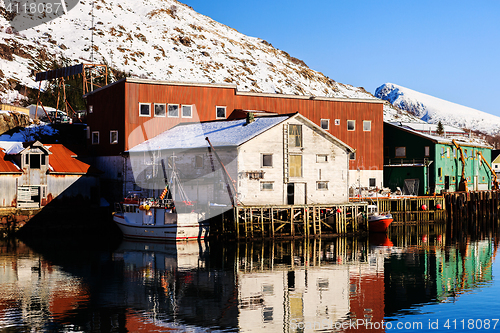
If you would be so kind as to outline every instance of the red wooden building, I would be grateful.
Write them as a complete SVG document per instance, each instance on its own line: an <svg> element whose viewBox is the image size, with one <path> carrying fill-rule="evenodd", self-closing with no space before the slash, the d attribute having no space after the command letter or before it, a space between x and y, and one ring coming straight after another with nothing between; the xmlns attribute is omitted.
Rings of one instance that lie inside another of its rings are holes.
<svg viewBox="0 0 500 333"><path fill-rule="evenodd" d="M87 106L88 142L92 155L96 156L96 166L107 173L109 179L119 179L125 175L120 169L119 155L136 145L161 133L181 122L192 121L206 121L234 117L243 110L262 111L281 114L299 112L357 151L351 156L349 182L354 186L370 187L381 186L383 179L383 101L376 99L333 98L291 95L270 94L238 91L235 85L198 83L168 82L126 78L86 94Z"/></svg>

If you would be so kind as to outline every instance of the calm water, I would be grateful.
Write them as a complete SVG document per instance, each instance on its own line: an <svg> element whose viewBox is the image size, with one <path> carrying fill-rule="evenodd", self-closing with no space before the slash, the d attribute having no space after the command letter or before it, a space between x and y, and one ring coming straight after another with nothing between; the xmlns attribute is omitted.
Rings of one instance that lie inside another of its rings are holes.
<svg viewBox="0 0 500 333"><path fill-rule="evenodd" d="M447 239L444 226L425 226L390 230L389 237L382 235L370 238L345 238L322 240L214 244L197 242L173 244L147 243L124 241L117 247L97 249L85 245L71 244L62 245L54 241L33 245L14 240L0 242L0 332L168 332L174 330L182 332L226 331L231 332L290 332L335 331L348 332L419 331L475 331L479 328L500 332L500 265L497 261L498 236L493 233L477 237L465 236L461 240Z"/></svg>

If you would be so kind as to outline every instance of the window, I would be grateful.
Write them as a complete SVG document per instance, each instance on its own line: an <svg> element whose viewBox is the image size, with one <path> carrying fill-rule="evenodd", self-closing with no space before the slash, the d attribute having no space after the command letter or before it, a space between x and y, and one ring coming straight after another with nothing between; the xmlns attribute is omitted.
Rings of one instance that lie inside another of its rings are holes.
<svg viewBox="0 0 500 333"><path fill-rule="evenodd" d="M31 169L40 169L40 154L29 154L29 161L30 161L29 165Z"/></svg>
<svg viewBox="0 0 500 333"><path fill-rule="evenodd" d="M43 154L41 156L41 164L42 166L46 165L46 156L47 155Z"/></svg>
<svg viewBox="0 0 500 333"><path fill-rule="evenodd" d="M356 160L356 154L357 153L353 152L349 154L349 159L352 160Z"/></svg>
<svg viewBox="0 0 500 333"><path fill-rule="evenodd" d="M441 147L441 156L443 159L445 152L445 148L443 147Z"/></svg>
<svg viewBox="0 0 500 333"><path fill-rule="evenodd" d="M438 168L438 176L441 177L442 177L442 168Z"/></svg>
<svg viewBox="0 0 500 333"><path fill-rule="evenodd" d="M182 118L192 118L192 105L182 105Z"/></svg>
<svg viewBox="0 0 500 333"><path fill-rule="evenodd" d="M151 116L150 109L150 104L143 103L139 103L139 116L142 117L149 117Z"/></svg>
<svg viewBox="0 0 500 333"><path fill-rule="evenodd" d="M329 130L330 124L330 120L328 119L321 119L320 124L322 129L327 130Z"/></svg>
<svg viewBox="0 0 500 333"><path fill-rule="evenodd" d="M273 167L273 158L272 160L273 155L271 154L262 154L262 167Z"/></svg>
<svg viewBox="0 0 500 333"><path fill-rule="evenodd" d="M369 178L369 187L375 187L376 185L376 178Z"/></svg>
<svg viewBox="0 0 500 333"><path fill-rule="evenodd" d="M347 130L350 131L355 131L355 120L348 120L347 123Z"/></svg>
<svg viewBox="0 0 500 333"><path fill-rule="evenodd" d="M93 113L93 105L89 105L89 113Z"/></svg>
<svg viewBox="0 0 500 333"><path fill-rule="evenodd" d="M197 169L203 168L204 164L203 161L204 163L203 155L199 155L195 156L195 168L199 168Z"/></svg>
<svg viewBox="0 0 500 333"><path fill-rule="evenodd" d="M455 180L455 176L452 176L452 181L454 184Z"/></svg>
<svg viewBox="0 0 500 333"><path fill-rule="evenodd" d="M261 191L271 191L273 190L274 182L262 182L260 183L261 187Z"/></svg>
<svg viewBox="0 0 500 333"><path fill-rule="evenodd" d="M289 176L292 177L302 177L302 155L290 155L289 160Z"/></svg>
<svg viewBox="0 0 500 333"><path fill-rule="evenodd" d="M363 121L363 131L371 131L371 121L365 121L367 120Z"/></svg>
<svg viewBox="0 0 500 333"><path fill-rule="evenodd" d="M116 130L111 130L110 133L110 144L117 144L118 142L118 131Z"/></svg>
<svg viewBox="0 0 500 333"><path fill-rule="evenodd" d="M92 143L93 145L98 144L99 144L99 131L93 131L92 134Z"/></svg>
<svg viewBox="0 0 500 333"><path fill-rule="evenodd" d="M464 154L465 158L468 158L467 151L467 149L464 149Z"/></svg>
<svg viewBox="0 0 500 333"><path fill-rule="evenodd" d="M402 158L406 157L406 147L395 147L395 157L398 158Z"/></svg>
<svg viewBox="0 0 500 333"><path fill-rule="evenodd" d="M289 127L289 143L291 147L302 147L302 126L300 125L296 125L290 124Z"/></svg>
<svg viewBox="0 0 500 333"><path fill-rule="evenodd" d="M447 147L446 150L446 154L447 158L450 158L450 147Z"/></svg>
<svg viewBox="0 0 500 333"><path fill-rule="evenodd" d="M326 181L318 181L316 182L317 188L316 186L317 190L328 190L328 182Z"/></svg>
<svg viewBox="0 0 500 333"><path fill-rule="evenodd" d="M334 124L337 126L341 125L340 124L340 119L335 119Z"/></svg>
<svg viewBox="0 0 500 333"><path fill-rule="evenodd" d="M166 115L166 113L165 104L154 104L154 116L157 117L165 117Z"/></svg>
<svg viewBox="0 0 500 333"><path fill-rule="evenodd" d="M316 162L319 163L324 163L328 162L328 155L324 154L320 154L316 155Z"/></svg>
<svg viewBox="0 0 500 333"><path fill-rule="evenodd" d="M177 104L168 104L168 117L179 117L179 105Z"/></svg>
<svg viewBox="0 0 500 333"><path fill-rule="evenodd" d="M216 118L219 119L225 119L226 117L226 107L218 106L216 108Z"/></svg>
<svg viewBox="0 0 500 333"><path fill-rule="evenodd" d="M87 139L90 139L91 137L91 135L90 126L86 126L86 129Z"/></svg>
<svg viewBox="0 0 500 333"><path fill-rule="evenodd" d="M457 149L455 148L453 148L453 158L456 158L457 156Z"/></svg>
<svg viewBox="0 0 500 333"><path fill-rule="evenodd" d="M425 146L424 149L424 156L429 157L430 155L430 148L429 146Z"/></svg>

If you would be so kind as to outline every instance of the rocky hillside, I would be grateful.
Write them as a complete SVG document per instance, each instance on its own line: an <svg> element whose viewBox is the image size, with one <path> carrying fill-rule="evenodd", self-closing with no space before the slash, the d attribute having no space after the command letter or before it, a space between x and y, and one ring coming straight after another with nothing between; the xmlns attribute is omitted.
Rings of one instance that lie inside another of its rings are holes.
<svg viewBox="0 0 500 333"><path fill-rule="evenodd" d="M257 38L244 35L233 29L196 12L190 7L174 0L95 0L93 9L91 0L82 0L66 14L54 20L20 32L14 31L10 25L7 13L0 3L0 61L0 97L4 102L23 101L24 87L34 88L39 86L34 80L34 72L48 69L54 61L68 60L70 64L95 62L104 63L129 75L158 80L225 83L235 83L239 90L272 93L355 98L376 98L363 89L340 83L310 68L301 60L273 47L270 42ZM388 103L385 108L385 116L387 120L399 119L408 120L411 116Z"/></svg>
<svg viewBox="0 0 500 333"><path fill-rule="evenodd" d="M0 135L13 129L20 127L28 127L31 123L28 115L21 113L13 111L0 111Z"/></svg>

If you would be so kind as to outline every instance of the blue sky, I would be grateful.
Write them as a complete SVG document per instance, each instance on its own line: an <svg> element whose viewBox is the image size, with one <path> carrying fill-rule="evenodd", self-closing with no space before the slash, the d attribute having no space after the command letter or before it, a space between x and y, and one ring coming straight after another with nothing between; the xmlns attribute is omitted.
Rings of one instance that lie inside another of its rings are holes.
<svg viewBox="0 0 500 333"><path fill-rule="evenodd" d="M303 61L311 68L321 72L338 82L363 87L373 94L377 87L387 82L394 83L430 95L500 116L500 110L496 98L500 90L500 1L446 1L407 0L393 1L362 1L311 0L307 1L255 0L242 1L226 0L180 0L198 12L233 28L246 35L264 39L276 47Z"/></svg>

